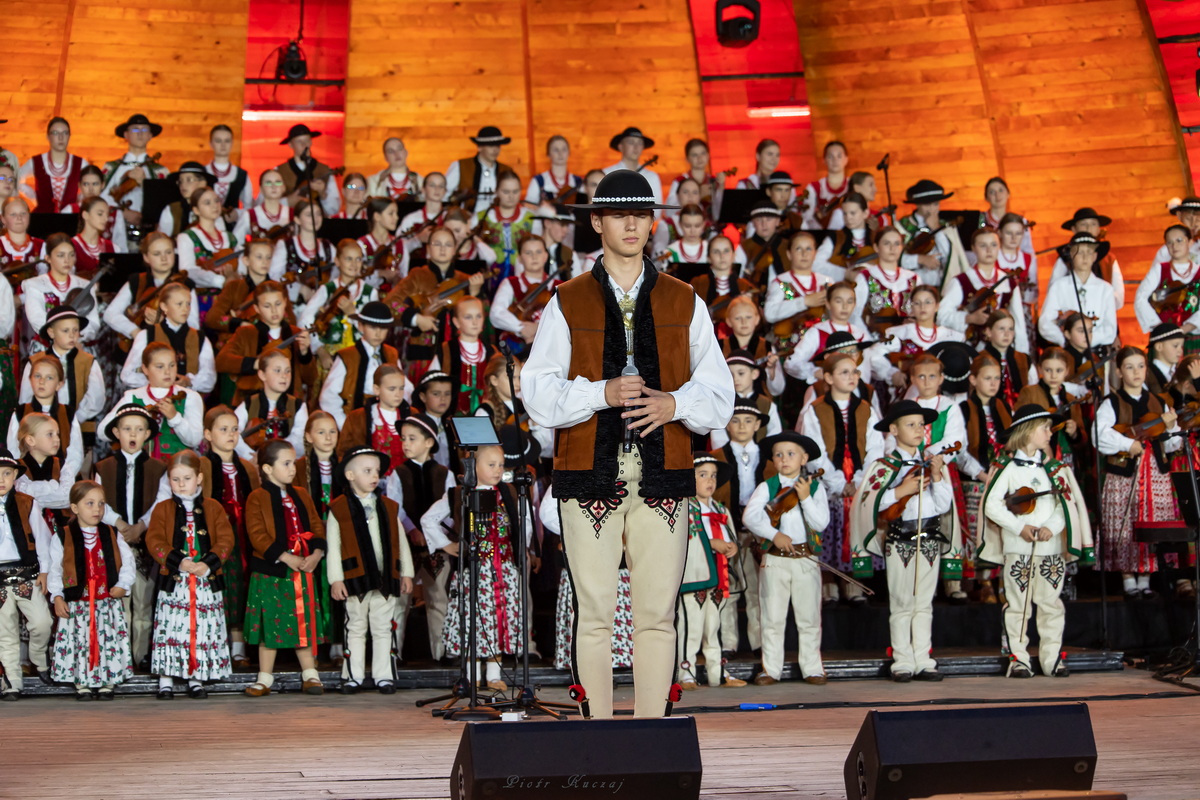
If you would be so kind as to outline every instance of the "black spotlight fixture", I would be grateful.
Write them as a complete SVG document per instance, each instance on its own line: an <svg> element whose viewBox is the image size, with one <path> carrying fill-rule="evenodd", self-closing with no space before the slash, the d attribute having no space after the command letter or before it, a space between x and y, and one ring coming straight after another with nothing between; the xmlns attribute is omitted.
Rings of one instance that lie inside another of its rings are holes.
<svg viewBox="0 0 1200 800"><path fill-rule="evenodd" d="M716 4L716 31L719 43L724 47L737 48L746 47L756 40L759 34L761 11L759 0L718 0ZM747 12L749 16L741 14L726 16L729 11Z"/></svg>
<svg viewBox="0 0 1200 800"><path fill-rule="evenodd" d="M304 0L299 3L299 27L297 37L278 49L278 57L275 76L277 80L290 81L297 81L304 80L308 75L305 55L300 46L303 36L304 12Z"/></svg>

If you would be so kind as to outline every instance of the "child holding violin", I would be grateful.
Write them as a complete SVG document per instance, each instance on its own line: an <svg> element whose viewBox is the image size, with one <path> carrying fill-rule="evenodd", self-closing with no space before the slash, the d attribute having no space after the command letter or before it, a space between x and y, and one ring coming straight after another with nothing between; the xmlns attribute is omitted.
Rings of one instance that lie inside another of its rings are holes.
<svg viewBox="0 0 1200 800"><path fill-rule="evenodd" d="M903 234L895 227L885 227L874 235L874 245L879 257L856 275L855 282L856 301L852 319L855 324L879 334L888 327L900 324L909 312L909 300L912 292L920 283L916 273L901 266L900 262L904 247Z"/></svg>
<svg viewBox="0 0 1200 800"><path fill-rule="evenodd" d="M836 212L843 225L834 236L825 238L818 249L813 269L833 281L854 280L858 272L875 252L872 243L872 232L868 226L869 206L864 196L854 190L845 194Z"/></svg>
<svg viewBox="0 0 1200 800"><path fill-rule="evenodd" d="M754 205L750 212L750 223L753 227L753 233L742 240L735 260L744 265L742 275L755 285L764 288L779 274L789 269L784 241L779 232L784 213L770 201L765 200Z"/></svg>
<svg viewBox="0 0 1200 800"><path fill-rule="evenodd" d="M937 413L906 399L894 403L876 429L890 433L896 448L868 466L852 510L851 529L851 556L855 577L871 577L874 573L872 556L884 556L890 601L891 678L897 682L942 680L932 653L932 600L938 585L939 573L947 579L961 578L962 533L956 515L947 513L953 509L953 493L942 453L928 457L924 445L927 427L936 421Z"/></svg>
<svg viewBox="0 0 1200 800"><path fill-rule="evenodd" d="M81 202L80 206L78 231L72 240L76 253L76 269L81 276L89 278L99 268L100 254L115 252L112 241L103 236L107 230L109 218L109 207L102 198L94 197Z"/></svg>
<svg viewBox="0 0 1200 800"><path fill-rule="evenodd" d="M850 188L846 173L848 162L848 150L842 142L834 140L827 143L823 150L823 158L827 171L826 176L810 183L804 189L804 193L799 205L802 211L804 230L833 229L833 213L845 197Z"/></svg>
<svg viewBox="0 0 1200 800"><path fill-rule="evenodd" d="M1024 387L1018 395L1016 404L1018 408L1031 404L1036 404L1063 417L1064 410L1068 412L1067 416L1055 424L1047 453L1050 457L1071 467L1077 461L1075 455L1086 440L1086 430L1081 399L1068 390L1066 382L1073 369L1071 356L1062 348L1052 346L1043 350L1038 366L1039 380ZM1089 461L1082 458L1081 467L1085 470Z"/></svg>
<svg viewBox="0 0 1200 800"><path fill-rule="evenodd" d="M292 210L287 204L284 194L285 185L282 177L278 171L271 167L260 174L258 203L252 207L248 205L242 211L238 221L234 227L234 239L239 242L245 241L249 238L264 238L289 226L292 220Z"/></svg>
<svg viewBox="0 0 1200 800"><path fill-rule="evenodd" d="M817 474L833 476L836 489L841 492L835 471L810 437L786 430L763 441L763 452L770 453L777 473L756 487L745 508L742 520L765 552L759 577L762 636L762 670L753 681L758 686L772 685L781 679L784 659L784 639L788 608L792 608L797 628L799 668L806 683L823 686L826 678L820 654L821 632L821 579L818 558L822 550L821 534L829 525L829 507L825 488ZM805 466L819 463L824 472L806 472Z"/></svg>
<svg viewBox="0 0 1200 800"><path fill-rule="evenodd" d="M156 342L164 343L172 348L176 356L178 381L179 385L188 387L203 395L209 393L216 385L215 361L211 343L195 328L187 324L191 313L192 288L182 283L171 282L159 290L159 321L154 325L145 327L136 334L121 374L122 382L125 388L135 388L146 385L147 379L141 371L141 357L147 345Z"/></svg>
<svg viewBox="0 0 1200 800"><path fill-rule="evenodd" d="M399 222L397 202L387 198L373 197L367 202L367 216L369 232L357 240L365 257L363 273L366 280L377 288L385 286L389 287L408 273L409 263L409 252L403 241L396 233Z"/></svg>
<svg viewBox="0 0 1200 800"><path fill-rule="evenodd" d="M221 251L232 251L234 247L233 235L217 223L222 217L223 209L219 195L211 187L200 187L187 199L196 217L196 222L176 237L179 268L196 286L214 296L228 278L233 277L237 272L238 264L236 258L231 258L218 268L209 268ZM206 309L200 308L201 316Z"/></svg>
<svg viewBox="0 0 1200 800"><path fill-rule="evenodd" d="M785 377L780 361L783 354L777 352L776 347L762 334L760 310L752 295L744 294L733 298L726 307L724 318L730 334L720 340L723 355L728 356L737 350L743 350L752 355L756 363L765 369L760 375L765 392L775 396L782 392L785 385Z"/></svg>
<svg viewBox="0 0 1200 800"><path fill-rule="evenodd" d="M819 354L825 351L828 342L835 333L849 334L854 341L869 344L867 332L851 323L855 299L854 285L843 281L827 285L824 307L827 317L804 329L794 350L784 361L784 368L787 374L808 384L820 383L821 371ZM869 364L864 364L862 379L870 383Z"/></svg>
<svg viewBox="0 0 1200 800"><path fill-rule="evenodd" d="M1038 660L1043 676L1064 677L1070 675L1062 648L1065 613L1061 595L1070 561L1090 566L1094 561L1089 513L1071 468L1045 456L1052 436L1053 414L1037 404L1020 406L1012 420L1012 426L1003 435L1005 450L986 489L978 532L978 560L1002 566L1005 594L1004 625L1010 651L1009 678L1032 678L1027 625L1032 613L1030 603L1036 605L1039 646Z"/></svg>
<svg viewBox="0 0 1200 800"><path fill-rule="evenodd" d="M1120 380L1120 386L1107 396L1096 412L1099 451L1105 456L1105 476L1101 498L1102 529L1105 535L1103 568L1122 571L1125 596L1127 600L1152 599L1156 594L1149 586L1150 575L1158 569L1152 547L1133 538L1133 529L1140 521L1178 520L1179 515L1166 454L1181 449L1183 441L1178 438L1147 443L1152 437L1178 429L1170 397L1155 394L1146 386L1147 364L1145 353L1136 347L1126 346L1118 351L1113 362Z"/></svg>
<svg viewBox="0 0 1200 800"><path fill-rule="evenodd" d="M88 299L82 296L91 292L90 307L84 315L87 325L81 324L80 342L87 345L97 340L100 329L98 306L95 295L95 287L75 274L76 253L70 237L62 232L49 236L46 243L46 257L50 267L46 273L26 280L21 284L22 302L26 325L27 352L41 352L51 343L40 335L50 314L68 303L68 298L74 297L86 304ZM7 281L0 281L0 307L7 309L15 308ZM0 332L3 327L3 315L0 313Z"/></svg>
<svg viewBox="0 0 1200 800"><path fill-rule="evenodd" d="M121 337L123 349L127 349L144 324L156 324L159 320L157 297L160 289L170 280L185 282L192 289L188 326L199 327L198 299L190 282L176 267L174 241L168 236L157 231L145 235L138 246L147 270L133 273L105 309L102 317L105 327L116 331Z"/></svg>
<svg viewBox="0 0 1200 800"><path fill-rule="evenodd" d="M792 235L788 243L787 250L790 268L769 282L763 314L767 322L776 326L776 331L782 341L788 340L819 320L823 317L826 304L826 287L831 282L829 278L813 271L816 249L815 237L807 231L800 231ZM789 323L782 331L777 324L785 321ZM782 335L787 326L791 328L787 336Z"/></svg>
<svg viewBox="0 0 1200 800"><path fill-rule="evenodd" d="M999 270L1019 275L1023 288L1021 293L1024 306L1024 317L1027 330L1027 342L1036 342L1037 307L1040 290L1037 257L1030 244L1029 223L1018 214L1008 213L1000 217L997 229L1000 239L1000 248L996 263ZM968 259L975 257L975 253L970 253Z"/></svg>
<svg viewBox="0 0 1200 800"><path fill-rule="evenodd" d="M994 229L980 228L972 232L971 249L976 258L975 266L958 274L947 283L945 292L939 304L937 319L940 324L964 333L969 344L977 344L982 338L983 329L995 311L1004 310L1010 314L1015 326L1015 349L1025 354L1030 351L1024 314L1025 310L1020 291L1023 273L1006 273L998 267L998 256L1000 249L1000 237Z"/></svg>
<svg viewBox="0 0 1200 800"><path fill-rule="evenodd" d="M308 297L331 274L336 254L332 243L316 236L325 219L321 204L302 199L294 208L292 214L294 234L276 242L269 273L272 280L284 282L288 287L288 296L293 303L298 302L301 297Z"/></svg>
<svg viewBox="0 0 1200 800"><path fill-rule="evenodd" d="M215 333L218 348L224 345L240 326L252 324L256 317L255 297L258 287L270 280L269 273L274 244L266 239L252 239L246 244L242 259L246 269L246 276L238 276L226 282L220 293L214 300L205 319L204 328ZM289 301L285 315L289 324L295 325L295 312ZM196 314L194 305L192 313Z"/></svg>
<svg viewBox="0 0 1200 800"><path fill-rule="evenodd" d="M367 303L380 299L377 289L363 279L364 257L362 248L356 240L347 238L338 242L335 259L336 275L316 288L308 303L296 312L299 327L314 330L318 340L316 352L323 373L330 368L335 353L354 344L357 338L357 331L350 318Z"/></svg>
<svg viewBox="0 0 1200 800"><path fill-rule="evenodd" d="M922 179L906 190L905 202L913 206L913 212L898 219L896 226L904 235L905 252L901 262L903 266L919 275L923 283L940 286L958 239L953 227L956 222L940 219L940 202L953 196L954 192L947 193L942 186L929 179Z"/></svg>
<svg viewBox="0 0 1200 800"><path fill-rule="evenodd" d="M708 243L709 270L692 278L691 284L708 308L716 326L716 332L719 339L729 337L729 326L724 320L724 311L734 298L745 295L751 296L758 292L751 283L735 275L734 248L731 240L723 235L716 235Z"/></svg>
<svg viewBox="0 0 1200 800"><path fill-rule="evenodd" d="M1124 306L1126 294L1125 284L1121 269L1115 257L1110 254L1106 236L1106 227L1113 222L1111 218L1097 213L1094 209L1085 207L1077 210L1072 218L1062 223L1061 228L1072 233L1072 243L1078 236L1084 236L1096 242L1104 242L1105 246L1100 249L1091 267L1096 277L1108 283L1113 291L1114 309L1119 310ZM1073 267L1074 258L1070 248L1065 247L1058 250L1058 257L1052 270L1050 280L1050 286L1067 274Z"/></svg>
<svg viewBox="0 0 1200 800"><path fill-rule="evenodd" d="M499 283L489 313L489 320L501 339L508 342L516 354L526 349L536 334L541 313L552 296L554 289L563 282L555 274L547 275L548 253L544 240L534 236L524 236L518 246L519 258L522 269Z"/></svg>
<svg viewBox="0 0 1200 800"><path fill-rule="evenodd" d="M893 388L893 395L900 395L908 384L908 366L914 358L940 342L962 342L965 336L959 331L936 324L935 319L939 303L939 293L936 287L922 284L913 287L907 298L906 305L911 315L910 321L886 329L886 337L874 345L868 352L871 374L878 381Z"/></svg>
<svg viewBox="0 0 1200 800"><path fill-rule="evenodd" d="M1176 224L1169 227L1164 233L1165 246L1168 252L1168 259L1149 267L1135 294L1135 311L1143 332L1149 332L1161 323L1173 323L1189 333L1200 327L1200 261L1192 250L1191 231L1185 226Z"/></svg>

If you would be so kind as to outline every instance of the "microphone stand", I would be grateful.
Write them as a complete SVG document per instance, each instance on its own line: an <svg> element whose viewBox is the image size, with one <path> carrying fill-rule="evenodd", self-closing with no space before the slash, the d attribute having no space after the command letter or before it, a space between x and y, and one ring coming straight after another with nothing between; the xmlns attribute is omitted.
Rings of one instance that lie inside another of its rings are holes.
<svg viewBox="0 0 1200 800"><path fill-rule="evenodd" d="M313 228L314 246L314 257L312 265L316 270L316 286L320 286L323 282L322 273L326 265L320 251L320 242L316 223L315 204L320 202L319 198L314 199L312 183L315 178L315 162L311 156L311 147L306 149L304 154L305 166L303 180L307 183L308 189L309 212L310 222Z"/></svg>
<svg viewBox="0 0 1200 800"><path fill-rule="evenodd" d="M1101 486L1103 475L1103 461L1098 442L1099 438L1098 411L1100 403L1103 402L1103 370L1099 369L1098 357L1093 346L1092 337L1085 320L1083 324L1088 361L1097 367L1093 375L1087 382L1088 393L1093 395L1092 445L1097 489ZM1109 647L1108 604L1106 587L1107 581L1105 562L1106 544L1104 538L1102 507L1095 518L1094 538L1097 562L1100 573L1101 607L1101 645L1106 651ZM1078 309L1081 317L1085 317L1077 274L1073 264L1068 265ZM1097 501L1102 505L1102 499L1098 490Z"/></svg>
<svg viewBox="0 0 1200 800"><path fill-rule="evenodd" d="M520 674L511 700L491 704L491 708L502 710L511 709L526 712L535 711L560 720L564 715L558 711L572 711L577 705L541 701L537 696L535 688L530 685L529 644L531 633L528 586L529 580L529 564L524 543L530 505L533 479L525 465L525 454L528 450L527 434L524 427L526 415L518 401L515 386L515 361L510 345L502 341L499 346L506 358L506 373L516 421L518 446L521 453L518 469L514 469L512 481L516 489L518 501L518 540L522 543L516 554L519 577L521 632L525 638L520 664ZM535 538L532 545L538 546Z"/></svg>
<svg viewBox="0 0 1200 800"><path fill-rule="evenodd" d="M877 169L882 171L884 175L886 192L887 196L888 208L892 210L889 215L894 216L895 208L892 202L892 196L890 188L890 153L886 153L882 160L877 165Z"/></svg>

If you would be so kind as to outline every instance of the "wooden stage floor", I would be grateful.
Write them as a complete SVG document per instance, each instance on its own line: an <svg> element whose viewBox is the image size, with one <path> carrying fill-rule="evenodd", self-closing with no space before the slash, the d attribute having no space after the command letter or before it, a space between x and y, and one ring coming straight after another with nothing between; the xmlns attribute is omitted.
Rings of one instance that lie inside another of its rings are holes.
<svg viewBox="0 0 1200 800"><path fill-rule="evenodd" d="M368 693L350 697L285 694L256 699L220 694L201 702L181 697L167 703L147 697L119 697L115 702L82 704L65 697L30 698L0 707L4 735L1 796L33 798L205 799L210 798L300 799L313 798L448 798L448 778L462 725L435 719L412 703L429 692L405 691L389 697ZM792 682L735 690L705 689L685 694L685 706L736 706L739 702L814 703L823 707L791 710L697 714L704 765L702 798L776 800L844 797L841 766L867 709L837 703L926 704L932 700L959 699L1016 702L1026 699L1088 698L1099 752L1096 788L1123 791L1133 800L1200 798L1200 694L1153 680L1146 672L1132 670L1020 681L988 677L950 678L939 684L893 684L880 680L835 681L822 688ZM630 689L618 688L618 707L631 707ZM566 701L563 689L549 689L542 699Z"/></svg>

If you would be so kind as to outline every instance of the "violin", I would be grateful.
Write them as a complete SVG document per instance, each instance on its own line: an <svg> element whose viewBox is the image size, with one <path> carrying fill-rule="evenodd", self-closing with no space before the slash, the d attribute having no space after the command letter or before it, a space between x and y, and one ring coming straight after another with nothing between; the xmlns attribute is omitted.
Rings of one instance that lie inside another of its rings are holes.
<svg viewBox="0 0 1200 800"><path fill-rule="evenodd" d="M162 287L155 286L152 282L124 312L127 319L140 327L145 323L145 315L148 310L158 310L160 293L163 288L172 283L187 284L187 277L181 273L175 273L168 277ZM128 352L133 340L120 335L118 343L124 352Z"/></svg>
<svg viewBox="0 0 1200 800"><path fill-rule="evenodd" d="M513 303L509 309L521 322L531 322L545 307L551 298L548 290L552 282L569 273L571 267L565 266L550 274L536 286L526 293L522 299Z"/></svg>
<svg viewBox="0 0 1200 800"><path fill-rule="evenodd" d="M469 285L469 280L456 280L451 276L440 283L430 292L411 295L413 306L420 309L420 314L429 317L435 317L441 311L454 303L459 297L467 292ZM493 267L484 271L485 274L494 275L497 270Z"/></svg>
<svg viewBox="0 0 1200 800"><path fill-rule="evenodd" d="M415 223L405 230L396 233L395 238L399 240L403 240L418 235L426 229L439 224L438 220L439 214L434 217L424 222Z"/></svg>
<svg viewBox="0 0 1200 800"><path fill-rule="evenodd" d="M1086 384L1094 379L1102 368L1115 356L1115 350L1109 348L1105 354L1097 359L1097 363L1093 364L1090 360L1082 362L1079 369L1075 372L1071 379L1073 383Z"/></svg>
<svg viewBox="0 0 1200 800"><path fill-rule="evenodd" d="M890 328L898 326L914 319L913 317L906 315L894 306L888 306L876 312L865 314L864 321L868 329L877 336L882 336Z"/></svg>
<svg viewBox="0 0 1200 800"><path fill-rule="evenodd" d="M122 201L124 197L139 186L139 183L131 177L126 177L122 182L115 187L109 194L113 200L118 202ZM152 175L152 169L159 166L158 162L162 157L161 152L156 152L144 160L140 166L144 168L148 175Z"/></svg>
<svg viewBox="0 0 1200 800"><path fill-rule="evenodd" d="M1172 310L1186 303L1189 295L1200 293L1200 273L1189 282L1177 281L1170 281L1160 286L1151 293L1149 300L1151 307L1160 315L1167 310Z"/></svg>
<svg viewBox="0 0 1200 800"><path fill-rule="evenodd" d="M269 342L265 347L263 352L274 349L277 350L283 350L287 348L297 340L302 335L306 333L315 333L314 329L299 329L294 333L286 338Z"/></svg>
<svg viewBox="0 0 1200 800"><path fill-rule="evenodd" d="M797 483L783 489L768 501L765 508L772 525L777 529L784 514L798 506L800 499L796 491ZM813 479L818 478L824 474L824 469L818 469L811 473L805 473L802 477Z"/></svg>
<svg viewBox="0 0 1200 800"><path fill-rule="evenodd" d="M1091 401L1091 396L1089 392L1078 397L1076 397L1053 409L1047 409L1052 411L1057 415L1061 416L1065 414L1069 414L1071 409L1075 407ZM1069 416L1053 426L1052 430L1056 432L1063 429L1070 420Z"/></svg>
<svg viewBox="0 0 1200 800"><path fill-rule="evenodd" d="M780 341L788 340L799 331L803 331L819 322L824 316L826 309L824 304L806 309L788 318L775 323L773 327L773 332Z"/></svg>
<svg viewBox="0 0 1200 800"><path fill-rule="evenodd" d="M858 269L870 262L878 259L878 255L872 246L868 245L848 256L840 254L833 255L829 259L829 263L845 268L847 271Z"/></svg>
<svg viewBox="0 0 1200 800"><path fill-rule="evenodd" d="M930 469L933 458L940 455L944 456L956 453L962 449L962 442L956 443L927 458L923 458L921 462L911 468L901 481L892 483L898 485L913 476L919 474L923 474L926 481L931 479ZM901 519L908 502L913 498L919 496L919 491L903 497L879 514L880 519L889 523Z"/></svg>
<svg viewBox="0 0 1200 800"><path fill-rule="evenodd" d="M312 289L314 289L326 280L325 275L332 275L333 264L319 257L306 268L298 272L293 270L285 272L281 281L285 286L298 281Z"/></svg>
<svg viewBox="0 0 1200 800"><path fill-rule="evenodd" d="M1168 428L1164 418L1167 413L1172 413L1169 409L1160 414L1149 413L1141 417L1137 422L1129 424L1118 423L1113 425L1113 430L1127 437L1140 441L1156 438L1167 432ZM1195 411L1189 419L1195 417Z"/></svg>
<svg viewBox="0 0 1200 800"><path fill-rule="evenodd" d="M313 328L319 337L323 338L328 332L334 319L341 313L340 305L342 300L349 299L352 284L338 288L327 300L324 306L314 319Z"/></svg>
<svg viewBox="0 0 1200 800"><path fill-rule="evenodd" d="M659 155L654 155L641 164L635 171L640 173L640 172L657 164L659 160Z"/></svg>
<svg viewBox="0 0 1200 800"><path fill-rule="evenodd" d="M709 308L710 312L710 316L714 322L718 321L719 316L735 297L732 293L728 293L723 297L714 302ZM736 296L749 296L751 297L760 293L760 289L756 288L752 288ZM730 280L737 280L731 276Z"/></svg>
<svg viewBox="0 0 1200 800"><path fill-rule="evenodd" d="M827 229L831 221L833 213L836 209L840 208L845 199L846 193L834 198L826 203L818 203L815 213L815 217L821 229Z"/></svg>
<svg viewBox="0 0 1200 800"><path fill-rule="evenodd" d="M37 259L29 261L13 263L3 268L2 273L8 280L13 289L17 289L22 282L26 280L37 276L38 272L37 268L39 264L43 264L48 263L43 260Z"/></svg>
<svg viewBox="0 0 1200 800"><path fill-rule="evenodd" d="M1056 496L1060 494L1059 490L1055 488L1043 491L1039 491L1027 486L1023 486L1006 494L1004 499L1007 507L1014 515L1021 516L1031 513L1034 509L1039 498L1049 496Z"/></svg>
<svg viewBox="0 0 1200 800"><path fill-rule="evenodd" d="M109 273L112 269L112 264L106 264L95 271L85 287L77 287L68 291L62 304L63 307L71 307L80 317L85 317L95 308L96 298L91 292L101 277Z"/></svg>
<svg viewBox="0 0 1200 800"><path fill-rule="evenodd" d="M904 253L912 255L926 255L933 251L936 243L936 234L944 229L960 226L963 221L962 215L941 220L938 227L931 229L923 225L905 246Z"/></svg>
<svg viewBox="0 0 1200 800"><path fill-rule="evenodd" d="M305 178L297 183L291 193L298 196L305 197L309 195L311 191L309 179ZM346 170L346 166L341 166L334 168L329 168L329 172L320 178L313 177L314 179L327 181L331 178L340 176L344 174Z"/></svg>
<svg viewBox="0 0 1200 800"><path fill-rule="evenodd" d="M1010 282L1013 291L1017 291L1022 286L1022 281L1016 270L1006 271L996 267L1001 273L1001 277L993 284L975 291L960 305L959 310L970 314L983 309L994 311L998 308L998 287L1006 280Z"/></svg>

